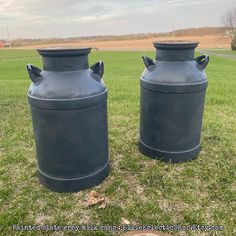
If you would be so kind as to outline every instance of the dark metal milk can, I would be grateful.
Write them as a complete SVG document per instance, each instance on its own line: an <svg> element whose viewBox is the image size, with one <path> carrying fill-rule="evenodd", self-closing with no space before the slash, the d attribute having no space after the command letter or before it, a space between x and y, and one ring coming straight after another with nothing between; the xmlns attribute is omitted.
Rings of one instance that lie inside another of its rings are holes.
<svg viewBox="0 0 236 236"><path fill-rule="evenodd" d="M43 70L31 65L27 65L27 69L32 82L28 91L28 99L30 104L36 147L38 167L38 175L41 183L50 189L60 192L75 192L98 184L107 177L109 169L108 136L107 113L107 90L102 80L104 66L102 61L96 63L89 68L88 63L88 55L91 51L91 48L71 48L69 49L39 49L38 52L42 57L43 61Z"/></svg>
<svg viewBox="0 0 236 236"><path fill-rule="evenodd" d="M197 42L165 41L167 42L155 42L154 46L156 49L156 61L144 56L143 58L146 68L141 76L141 95L140 138L139 147L142 154L168 162L176 163L194 159L200 150L200 141L204 104L205 95L207 84L207 78L204 71L209 61L209 57L204 55L194 58L194 51L198 44Z"/></svg>

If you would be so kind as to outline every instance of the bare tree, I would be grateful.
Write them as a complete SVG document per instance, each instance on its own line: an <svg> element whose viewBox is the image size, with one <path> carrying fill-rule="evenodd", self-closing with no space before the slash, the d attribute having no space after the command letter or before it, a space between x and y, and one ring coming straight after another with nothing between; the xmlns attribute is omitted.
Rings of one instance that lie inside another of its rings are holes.
<svg viewBox="0 0 236 236"><path fill-rule="evenodd" d="M229 33L231 40L231 48L235 50L236 50L236 6L235 8L229 9L222 17L222 21L224 25Z"/></svg>

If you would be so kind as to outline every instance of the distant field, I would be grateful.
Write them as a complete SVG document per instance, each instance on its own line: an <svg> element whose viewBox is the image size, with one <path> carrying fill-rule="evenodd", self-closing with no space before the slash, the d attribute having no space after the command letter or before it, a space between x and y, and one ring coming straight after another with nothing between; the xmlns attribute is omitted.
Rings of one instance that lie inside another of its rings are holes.
<svg viewBox="0 0 236 236"><path fill-rule="evenodd" d="M142 33L138 34L116 35L103 35L82 37L64 38L33 39L15 39L13 42L14 45L18 45L18 47L25 48L30 48L47 47L56 46L60 47L69 46L77 47L82 46L90 46L95 48L99 50L153 50L152 42L159 40L178 40L197 41L200 43L198 48L230 48L230 38L227 34L227 29L224 27L198 27L200 28L195 28L177 29L173 32L155 33Z"/></svg>
<svg viewBox="0 0 236 236"><path fill-rule="evenodd" d="M138 151L139 113L139 77L144 68L141 58L143 54L154 57L154 52L135 51L131 52L96 51L91 53L90 64L100 59L105 61L105 71L104 80L109 90L109 133L111 168L110 176L98 187L71 194L51 192L39 184L36 174L36 156L29 108L26 95L30 81L26 72L26 64L31 63L42 68L41 58L32 50L0 50L0 176L0 199L1 203L0 216L0 235L26 235L25 232L11 231L12 224L61 225L99 224L106 225L119 225L123 223L122 217L132 224L140 224L155 225L170 224L191 225L195 224L208 225L224 225L224 232L199 232L201 236L208 235L231 236L236 235L236 179L236 71L235 60L211 56L207 71L209 82L207 93L202 135L202 151L196 160L180 164L168 164L145 157ZM107 198L108 204L105 209L100 209L96 206L90 207L86 206L87 195L91 190L95 190L100 194ZM82 232L78 235L115 235L109 232ZM172 235L196 235L196 232L168 232ZM27 232L27 235L40 235L36 232ZM53 235L63 235L56 231ZM43 235L52 235L50 232Z"/></svg>
<svg viewBox="0 0 236 236"><path fill-rule="evenodd" d="M66 47L64 46L74 47L89 46L101 50L153 50L153 42L159 40L176 40L195 41L199 41L199 48L223 48L225 49L230 48L230 40L229 36L205 35L207 36L179 36L174 38L170 36L155 37L136 39L104 40L81 40L76 42L64 43L54 43L42 44L20 47L24 49L29 49L45 47Z"/></svg>

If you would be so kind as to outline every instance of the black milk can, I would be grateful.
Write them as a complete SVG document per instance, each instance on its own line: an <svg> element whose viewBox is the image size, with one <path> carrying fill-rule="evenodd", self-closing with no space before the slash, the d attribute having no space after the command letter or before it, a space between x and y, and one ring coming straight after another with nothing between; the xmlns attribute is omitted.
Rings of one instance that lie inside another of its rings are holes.
<svg viewBox="0 0 236 236"><path fill-rule="evenodd" d="M107 177L109 170L108 135L107 112L107 90L102 80L104 69L104 65L102 61L96 63L89 68L88 61L88 55L91 51L91 48L70 48L68 49L38 49L38 53L42 56L43 62L43 70L29 64L27 66L29 76L32 81L28 91L28 98L31 110L34 134L36 146L38 169L38 175L41 183L50 189L60 192L75 192L98 184Z"/></svg>
<svg viewBox="0 0 236 236"><path fill-rule="evenodd" d="M143 58L146 68L141 76L141 97L140 120L140 136L139 147L142 154L168 162L176 163L194 159L200 150L200 141L204 104L205 94L207 86L207 78L204 71L209 61L209 57L204 55L194 58L194 51L198 44L197 42L174 41L162 41L153 43L156 50L156 59L154 60L144 56Z"/></svg>

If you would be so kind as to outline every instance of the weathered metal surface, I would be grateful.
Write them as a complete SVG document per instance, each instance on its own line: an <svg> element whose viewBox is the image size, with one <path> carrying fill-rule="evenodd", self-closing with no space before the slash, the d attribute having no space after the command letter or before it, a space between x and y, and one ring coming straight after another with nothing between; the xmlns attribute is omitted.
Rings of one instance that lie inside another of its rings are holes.
<svg viewBox="0 0 236 236"><path fill-rule="evenodd" d="M143 58L146 68L141 76L141 97L140 120L140 140L139 145L140 151L144 154L154 158L160 159L167 162L181 162L194 159L200 150L200 141L205 94L207 85L207 78L204 70L209 61L209 57L204 55L194 58L194 51L198 44L195 42L181 42L176 41L172 42L155 42L154 45L157 52L156 61L144 56Z"/></svg>
<svg viewBox="0 0 236 236"><path fill-rule="evenodd" d="M96 63L89 68L88 62L88 58L91 48L80 48L76 49L39 49L38 51L43 59L43 70L31 65L27 65L27 69L32 82L28 91L28 98L30 105L36 146L38 166L38 175L41 182L47 187L53 190L61 192L75 192L98 184L108 175L109 167L108 138L107 113L107 90L102 80L104 66L102 61Z"/></svg>

